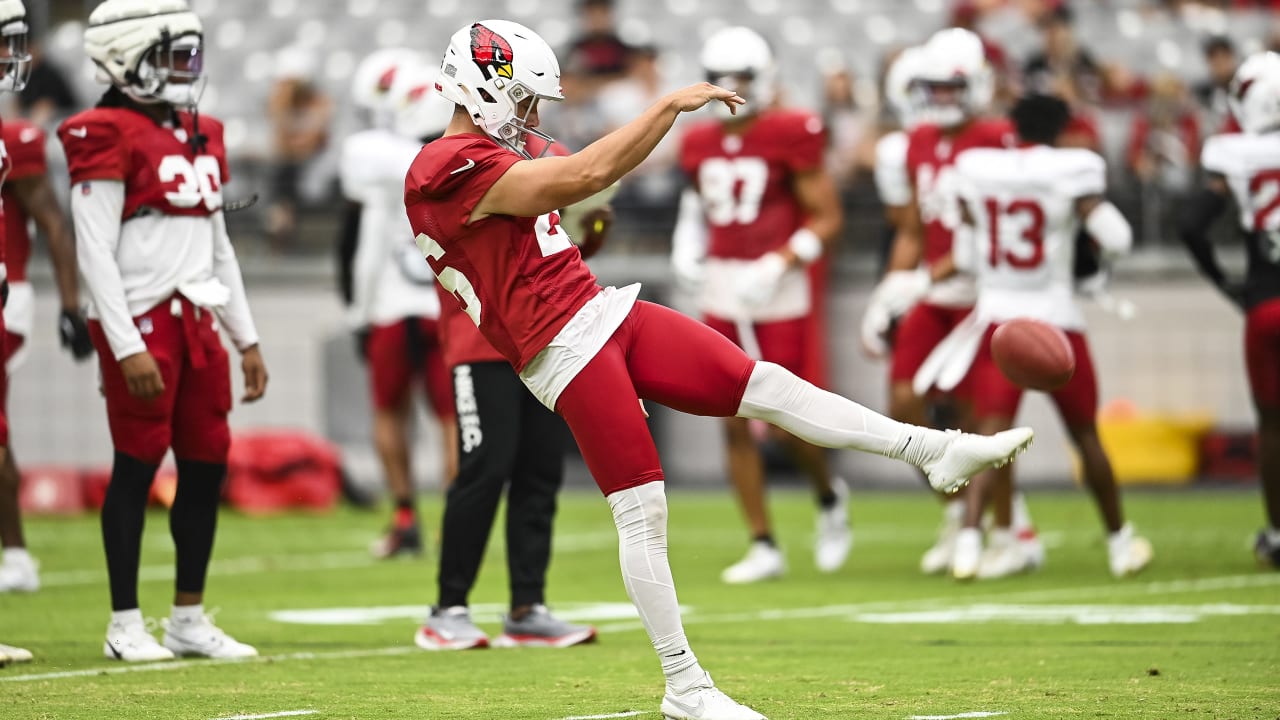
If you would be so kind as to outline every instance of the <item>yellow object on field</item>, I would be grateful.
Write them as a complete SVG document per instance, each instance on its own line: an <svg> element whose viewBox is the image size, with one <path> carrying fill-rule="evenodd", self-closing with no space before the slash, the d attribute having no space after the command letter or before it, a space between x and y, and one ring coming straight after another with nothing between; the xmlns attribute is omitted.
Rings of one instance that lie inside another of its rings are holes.
<svg viewBox="0 0 1280 720"><path fill-rule="evenodd" d="M1214 424L1211 416L1205 413L1177 415L1145 415L1137 412L1130 402L1121 401L1110 404L1100 412L1098 426L1101 441L1111 461L1117 482L1121 484L1186 484L1195 479L1200 465L1200 442ZM1082 478L1078 457L1074 462L1077 481Z"/></svg>

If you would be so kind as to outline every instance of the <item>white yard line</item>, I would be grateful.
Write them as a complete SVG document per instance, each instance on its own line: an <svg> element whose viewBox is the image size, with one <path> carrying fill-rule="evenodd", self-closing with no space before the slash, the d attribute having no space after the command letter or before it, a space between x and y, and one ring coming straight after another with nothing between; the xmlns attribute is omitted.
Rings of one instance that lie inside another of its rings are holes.
<svg viewBox="0 0 1280 720"><path fill-rule="evenodd" d="M627 711L618 713L606 714L602 714L579 716L570 716L558 720L607 720L615 718L620 718L633 717L648 714L648 711Z"/></svg>
<svg viewBox="0 0 1280 720"><path fill-rule="evenodd" d="M976 711L950 715L916 715L908 716L907 720L955 720L969 718L983 718L1007 715L1007 712Z"/></svg>
<svg viewBox="0 0 1280 720"><path fill-rule="evenodd" d="M304 660L325 660L404 655L423 652L415 647L407 646L325 652L303 652L246 658L181 660L165 662L102 667L80 670L8 676L0 674L0 682L31 682L143 672L158 672L215 665L273 663Z"/></svg>
<svg viewBox="0 0 1280 720"><path fill-rule="evenodd" d="M319 711L311 709L304 709L258 714L242 714L211 719L214 720L260 720L268 718L288 717L310 715L317 714Z"/></svg>
<svg viewBox="0 0 1280 720"><path fill-rule="evenodd" d="M375 565L378 561L365 552L342 551L321 553L247 557L212 561L209 574L213 576L239 575L281 571L304 571L354 568ZM107 576L104 568L44 572L41 577L42 585L46 587L78 586L105 583ZM171 563L163 565L151 565L140 568L139 581L170 581L174 578L175 566Z"/></svg>

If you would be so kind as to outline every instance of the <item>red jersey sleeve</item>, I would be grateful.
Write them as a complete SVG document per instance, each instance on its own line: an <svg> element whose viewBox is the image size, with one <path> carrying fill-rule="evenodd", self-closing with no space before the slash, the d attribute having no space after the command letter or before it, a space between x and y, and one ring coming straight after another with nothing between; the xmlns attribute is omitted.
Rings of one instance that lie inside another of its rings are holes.
<svg viewBox="0 0 1280 720"><path fill-rule="evenodd" d="M460 145L452 152L431 156L428 162L413 164L406 179L406 193L417 192L428 198L451 198L449 205L457 214L453 221L465 227L475 207L493 185L512 166L524 158L495 144L486 138L478 138L474 141Z"/></svg>
<svg viewBox="0 0 1280 720"><path fill-rule="evenodd" d="M787 165L793 172L805 172L823 165L827 139L826 130L820 116L808 113L797 113L787 123L783 146L789 149L784 157Z"/></svg>
<svg viewBox="0 0 1280 720"><path fill-rule="evenodd" d="M220 184L224 185L231 180L224 142L224 128L221 122L211 117L201 116L198 125L199 132L206 137L206 149L217 157L221 176Z"/></svg>
<svg viewBox="0 0 1280 720"><path fill-rule="evenodd" d="M13 166L7 178L12 181L28 177L45 175L47 171L45 149L46 135L43 130L36 126L23 123L4 126L3 132L6 148L13 162Z"/></svg>
<svg viewBox="0 0 1280 720"><path fill-rule="evenodd" d="M125 180L128 174L128 150L123 137L116 125L105 118L95 117L91 111L68 118L58 129L58 134L68 162L71 185L88 180Z"/></svg>

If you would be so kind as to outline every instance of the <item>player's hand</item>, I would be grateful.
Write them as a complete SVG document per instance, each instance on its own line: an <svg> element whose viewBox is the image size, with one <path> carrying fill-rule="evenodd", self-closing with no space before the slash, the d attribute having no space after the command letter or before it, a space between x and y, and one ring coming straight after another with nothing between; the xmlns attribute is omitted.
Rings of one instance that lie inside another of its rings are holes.
<svg viewBox="0 0 1280 720"><path fill-rule="evenodd" d="M140 399L154 399L163 394L165 389L164 382L157 363L152 355L146 350L126 357L119 362L120 369L125 379L130 395Z"/></svg>
<svg viewBox="0 0 1280 720"><path fill-rule="evenodd" d="M672 270L678 288L691 295L695 295L699 293L706 280L706 270L704 258L678 252L672 255Z"/></svg>
<svg viewBox="0 0 1280 720"><path fill-rule="evenodd" d="M82 361L92 356L94 349L83 313L79 309L63 308L59 318L58 330L62 348L68 349L76 361Z"/></svg>
<svg viewBox="0 0 1280 720"><path fill-rule="evenodd" d="M785 258L777 252L769 252L744 267L741 272L735 291L741 304L751 309L762 307L774 298L781 280L789 267Z"/></svg>
<svg viewBox="0 0 1280 720"><path fill-rule="evenodd" d="M245 393L242 398L243 403L252 403L263 397L266 389L268 378L267 370L258 345L254 344L242 352L242 369L245 381Z"/></svg>
<svg viewBox="0 0 1280 720"><path fill-rule="evenodd" d="M603 246L611 229L614 219L613 209L605 205L586 214L582 218L582 224L585 229L584 236L578 245L583 260L588 259L598 252Z"/></svg>
<svg viewBox="0 0 1280 720"><path fill-rule="evenodd" d="M733 91L706 82L702 82L671 93L667 98L671 105L679 112L693 112L712 102L723 102L729 109L731 113L736 115L737 107L747 102Z"/></svg>
<svg viewBox="0 0 1280 720"><path fill-rule="evenodd" d="M873 292L873 301L882 304L892 319L904 315L928 293L931 281L928 271L922 268L915 270L900 270L888 272Z"/></svg>
<svg viewBox="0 0 1280 720"><path fill-rule="evenodd" d="M863 316L860 327L860 337L863 350L866 355L874 359L881 359L888 356L890 349L888 335L892 322L892 317L883 303L875 301L874 297Z"/></svg>

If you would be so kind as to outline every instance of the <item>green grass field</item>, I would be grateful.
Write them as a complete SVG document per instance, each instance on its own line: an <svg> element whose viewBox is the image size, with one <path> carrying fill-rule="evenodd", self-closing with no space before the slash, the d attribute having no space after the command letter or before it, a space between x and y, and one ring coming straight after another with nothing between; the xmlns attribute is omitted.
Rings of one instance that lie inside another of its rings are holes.
<svg viewBox="0 0 1280 720"><path fill-rule="evenodd" d="M1128 514L1156 546L1156 562L1140 578L1117 582L1108 577L1100 525L1083 493L1033 493L1030 504L1050 548L1048 567L1033 576L963 585L916 572L918 554L930 543L938 510L922 493L856 495L853 509L857 541L849 566L831 577L813 571L809 543L813 513L805 495L779 492L774 499L776 521L792 567L786 581L741 588L720 585L717 573L744 550L742 526L727 494L675 494L671 501L671 553L692 645L721 688L775 720L823 718L905 719L920 716L1041 718L1280 719L1280 573L1258 570L1246 548L1262 514L1256 492L1129 492ZM615 540L606 504L593 493L564 496L549 590L556 610L592 620L602 631L598 644L564 650L490 650L441 654L418 651L410 639L424 606L434 600L435 563L428 559L376 563L364 552L385 516L358 512L256 519L224 513L208 596L220 624L264 655L252 662L181 661L149 666L126 666L101 658L108 597L96 518L30 520L29 541L42 563L46 589L30 596L0 596L0 641L32 648L36 662L0 669L0 718L152 718L201 720L301 711L314 718L448 718L554 720L587 716L659 718L662 678L647 640L629 609L617 572ZM144 612L157 618L168 613L172 552L164 516L154 514L144 544L142 598ZM505 596L504 559L499 532L472 602L481 625L496 632ZM438 516L439 502L429 502L425 517ZM338 608L349 612L281 613Z"/></svg>

